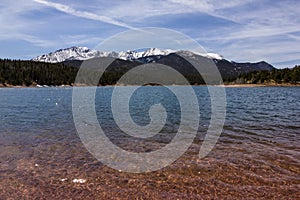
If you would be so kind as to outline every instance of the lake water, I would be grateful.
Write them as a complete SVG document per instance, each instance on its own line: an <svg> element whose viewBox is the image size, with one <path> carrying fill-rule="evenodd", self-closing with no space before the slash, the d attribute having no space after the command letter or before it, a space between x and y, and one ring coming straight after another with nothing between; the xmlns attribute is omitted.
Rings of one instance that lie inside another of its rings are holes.
<svg viewBox="0 0 300 200"><path fill-rule="evenodd" d="M29 197L50 199L57 198L121 198L130 199L131 197L151 199L164 198L168 199L185 198L193 199L206 198L232 198L263 199L268 198L291 199L300 198L300 87L270 87L226 88L227 102L226 119L222 134L217 144L211 153L205 159L198 159L198 153L209 123L210 115L210 102L208 93L205 86L194 86L199 101L201 114L198 133L195 138L194 142L186 153L170 166L155 172L140 174L133 174L123 173L107 167L99 162L85 149L78 136L75 127L72 114L72 88L0 88L0 169L1 173L0 188L0 199ZM151 121L148 112L151 105L161 103L166 109L168 116L166 124L159 135L146 139L136 139L125 134L116 126L110 108L110 97L114 87L103 87L97 89L96 98L96 109L98 120L106 134L114 143L126 150L137 152L150 152L162 147L172 140L178 128L180 121L180 110L179 103L174 95L164 87L154 87L148 86L141 88L134 93L130 102L130 111L133 121L140 125L146 125ZM79 178L86 179L85 183L73 183L72 181ZM126 86L121 88L126 91Z"/></svg>

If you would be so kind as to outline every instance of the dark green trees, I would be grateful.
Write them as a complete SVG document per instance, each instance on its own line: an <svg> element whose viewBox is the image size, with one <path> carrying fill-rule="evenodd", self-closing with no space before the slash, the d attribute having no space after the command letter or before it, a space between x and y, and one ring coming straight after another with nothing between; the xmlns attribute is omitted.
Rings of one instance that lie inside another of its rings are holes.
<svg viewBox="0 0 300 200"><path fill-rule="evenodd" d="M41 62L27 61L0 59L0 84L4 84L29 86L34 84L47 85L68 85L74 83L75 78L78 70L78 68L74 67L66 66L62 64L43 63Z"/></svg>
<svg viewBox="0 0 300 200"><path fill-rule="evenodd" d="M288 83L295 84L300 83L300 66L295 66L294 68L290 69L289 68L283 69L274 69L270 71L258 71L240 75L235 81L243 81L243 83L251 83L255 84L260 83L258 84L269 83L277 83L279 84L284 83Z"/></svg>
<svg viewBox="0 0 300 200"><path fill-rule="evenodd" d="M71 85L74 83L79 67L57 63L49 63L29 61L14 60L4 59L0 59L0 84L5 85L7 84L12 85L28 86L37 84L42 85L58 86L61 85ZM239 84L248 83L258 84L271 83L285 83L300 84L300 66L296 66L292 69L274 69L270 71L258 71L240 75L239 77L233 77L223 80L226 82L231 82ZM112 64L99 80L98 85L114 85L122 76L126 72L133 67L127 63L120 63L121 61ZM195 85L200 84L205 84L201 76L196 74L184 74L191 84ZM92 74L98 73L92 66L91 70L87 70Z"/></svg>

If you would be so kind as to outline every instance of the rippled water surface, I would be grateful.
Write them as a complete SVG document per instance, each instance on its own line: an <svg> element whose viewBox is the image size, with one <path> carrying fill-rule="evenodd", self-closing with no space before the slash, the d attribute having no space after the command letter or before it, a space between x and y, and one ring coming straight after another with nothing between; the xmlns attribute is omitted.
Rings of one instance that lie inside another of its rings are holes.
<svg viewBox="0 0 300 200"><path fill-rule="evenodd" d="M242 88L226 88L227 102L227 112L225 126L217 144L211 153L205 159L198 159L198 153L209 123L210 115L210 104L209 95L205 87L199 86L193 87L198 97L201 113L198 133L190 149L179 159L171 165L159 171L142 174L128 174L111 169L98 162L83 146L76 131L72 115L72 88L0 88L0 170L1 174L0 187L0 199L41 198L49 199L60 198L110 198L133 199L131 197L145 199L209 199L213 198L280 199L298 199L300 194L300 87L264 87ZM133 121L142 126L147 125L151 120L148 113L150 106L159 103L164 106L168 114L167 122L159 135L146 139L131 138L117 127L110 109L111 104L110 97L114 87L97 88L96 97L96 110L99 122L108 137L117 145L128 151L139 152L149 152L160 148L169 143L176 133L180 122L180 106L174 94L164 87L146 87L139 88L130 99L130 112ZM74 183L73 179L85 179L86 183ZM184 93L185 87L180 86L180 90ZM128 87L121 87L126 91Z"/></svg>

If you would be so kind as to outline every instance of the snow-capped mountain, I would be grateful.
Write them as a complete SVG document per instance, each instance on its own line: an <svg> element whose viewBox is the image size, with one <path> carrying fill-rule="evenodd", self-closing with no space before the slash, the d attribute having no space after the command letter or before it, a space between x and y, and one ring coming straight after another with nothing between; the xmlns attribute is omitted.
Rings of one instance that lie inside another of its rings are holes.
<svg viewBox="0 0 300 200"><path fill-rule="evenodd" d="M134 51L130 50L125 52L119 52L117 58L119 58L125 60L137 60L137 59L146 57L150 56L163 55L167 55L176 51L171 50L161 50L157 48L150 48L146 50L138 52L139 51Z"/></svg>
<svg viewBox="0 0 300 200"><path fill-rule="evenodd" d="M39 56L31 60L37 61L54 63L61 62L68 60L86 60L91 58L100 57L117 57L119 53L113 52L101 52L96 50L92 50L86 47L72 47L64 49L60 49L54 52L47 54Z"/></svg>
<svg viewBox="0 0 300 200"><path fill-rule="evenodd" d="M31 59L34 61L46 62L55 63L71 60L85 60L93 58L102 57L112 57L121 59L126 60L134 61L135 60L146 58L147 62L151 62L152 60L151 56L165 56L171 53L175 53L176 51L168 49L167 50L163 50L156 48L150 48L143 51L135 51L131 50L119 52L109 52L94 50L92 50L86 47L72 47L64 49L60 49L54 52L36 57L37 58ZM224 58L217 54L212 53L204 54L200 54L209 58L221 60ZM188 54L192 55L195 53L188 51L179 51Z"/></svg>
<svg viewBox="0 0 300 200"><path fill-rule="evenodd" d="M196 53L191 51L183 50L176 51L172 50L162 50L155 48L151 48L141 51L134 51L132 50L120 52L108 52L93 50L86 47L70 47L72 48L61 49L46 55L39 56L33 59L35 61L55 63L62 62L66 65L76 67L80 67L83 61L89 59L103 57L111 57L118 58L109 66L116 72L124 73L137 65L136 61L140 63L157 63L173 67L176 70L184 75L193 75L198 73L192 65L192 64L185 59L186 58L196 61L196 63L207 63L208 59L212 59L218 68L223 78L237 77L241 74L253 71L270 70L274 69L273 66L263 61L255 63L240 63L227 60L218 54L212 53Z"/></svg>

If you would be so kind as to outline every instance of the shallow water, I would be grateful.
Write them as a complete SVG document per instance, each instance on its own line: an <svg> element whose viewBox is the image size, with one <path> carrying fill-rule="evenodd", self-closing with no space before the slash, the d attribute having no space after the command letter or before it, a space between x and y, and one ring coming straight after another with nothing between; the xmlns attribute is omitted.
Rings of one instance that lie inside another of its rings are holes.
<svg viewBox="0 0 300 200"><path fill-rule="evenodd" d="M201 113L198 133L192 145L186 153L173 164L159 171L142 174L128 174L111 169L98 162L83 146L76 131L72 115L72 88L28 88L0 89L0 169L1 173L0 188L0 199L12 198L16 199L29 197L50 199L57 198L116 198L177 199L221 198L272 199L295 199L300 196L300 100L300 87L265 87L243 88L226 88L227 102L227 112L225 126L217 144L211 153L205 159L198 159L198 153L207 129L210 116L210 102L206 87L198 86L194 88L199 100ZM178 129L181 114L178 101L166 87L141 87L132 97L130 104L132 120L141 125L146 125L151 121L148 112L151 105L160 103L166 108L168 115L167 122L160 134L145 140L129 137L119 129L113 119L110 109L110 97L113 87L98 88L96 98L96 108L98 120L106 134L114 143L126 150L137 152L147 152L159 149L171 141ZM85 179L86 183L73 183L74 179Z"/></svg>

